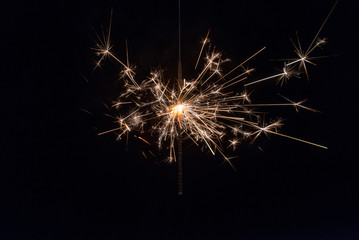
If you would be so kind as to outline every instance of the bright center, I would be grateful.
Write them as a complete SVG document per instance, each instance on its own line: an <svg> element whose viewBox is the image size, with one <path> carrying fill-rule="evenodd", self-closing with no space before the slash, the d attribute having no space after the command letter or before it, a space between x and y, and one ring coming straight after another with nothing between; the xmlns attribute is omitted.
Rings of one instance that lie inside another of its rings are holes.
<svg viewBox="0 0 359 240"><path fill-rule="evenodd" d="M172 112L174 115L178 115L181 116L183 112L184 108L185 107L181 104L180 104L178 105L177 105L171 108Z"/></svg>

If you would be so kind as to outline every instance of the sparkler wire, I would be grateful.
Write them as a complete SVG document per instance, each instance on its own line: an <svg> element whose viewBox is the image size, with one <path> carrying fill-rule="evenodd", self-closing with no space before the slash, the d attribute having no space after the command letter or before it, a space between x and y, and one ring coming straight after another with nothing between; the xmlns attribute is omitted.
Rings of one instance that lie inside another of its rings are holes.
<svg viewBox="0 0 359 240"><path fill-rule="evenodd" d="M182 71L181 52L181 4L180 0L177 2L179 3L178 8L178 58L179 56L178 63L178 80L179 88L182 89L183 87ZM178 160L177 164L178 170L178 195L183 195L183 163L182 142L182 134L180 134L178 138Z"/></svg>

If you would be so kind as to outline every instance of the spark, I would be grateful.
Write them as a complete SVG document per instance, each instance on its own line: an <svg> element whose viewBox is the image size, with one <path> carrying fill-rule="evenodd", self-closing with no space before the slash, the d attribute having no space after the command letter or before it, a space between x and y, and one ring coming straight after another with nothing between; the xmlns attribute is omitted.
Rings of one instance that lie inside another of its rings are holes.
<svg viewBox="0 0 359 240"><path fill-rule="evenodd" d="M122 135L130 132L143 133L155 137L159 148L165 147L169 152L167 162L176 162L176 150L175 143L181 135L185 136L197 146L202 146L214 155L218 154L235 169L231 161L232 157L226 156L223 146L236 150L237 146L247 139L252 143L261 135L276 135L326 149L325 146L278 132L283 122L282 118L270 123L264 123L264 113L254 111L260 107L294 107L297 112L300 108L315 112L319 111L303 105L306 100L296 102L280 95L287 102L273 103L256 103L251 97L246 88L258 86L262 82L274 79L283 86L285 82L293 77L304 75L309 78L306 64L316 64L311 60L319 58L311 56L315 49L323 46L327 40L318 36L337 3L337 1L307 49L303 50L297 33L297 43L292 40L297 58L283 59L284 66L281 71L274 74L270 74L263 78L253 80L249 76L255 68L247 68L243 66L267 48L261 48L245 58L241 63L227 72L223 70L228 62L216 48L209 44L209 30L202 43L194 68L195 69L202 65L197 76L191 79L183 79L183 84L171 84L164 76L162 70L152 71L148 77L141 81L135 79L135 66L130 67L127 42L126 40L126 64L113 53L113 47L110 41L111 20L109 26L109 30L101 37L97 34L99 41L93 49L100 57L95 68L99 66L106 58L111 58L120 64L122 68L121 75L123 79L123 90L116 101L111 106L119 116L115 122L118 126L112 129L98 133L101 135L112 132L116 132L119 140ZM135 136L149 145L151 141L139 136ZM145 158L149 157L142 151ZM150 155L155 155L150 151Z"/></svg>

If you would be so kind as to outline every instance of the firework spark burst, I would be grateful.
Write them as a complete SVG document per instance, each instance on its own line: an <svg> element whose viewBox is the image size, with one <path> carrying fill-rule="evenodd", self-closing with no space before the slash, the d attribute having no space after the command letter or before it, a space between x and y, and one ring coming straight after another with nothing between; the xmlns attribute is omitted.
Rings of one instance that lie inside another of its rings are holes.
<svg viewBox="0 0 359 240"><path fill-rule="evenodd" d="M272 134L309 144L326 150L325 146L281 133L278 130L283 121L279 119L265 123L263 113L256 111L257 107L270 107L289 106L298 111L300 108L315 112L316 110L303 105L306 100L295 102L282 95L284 103L253 103L247 89L257 87L264 81L274 80L282 86L291 78L304 76L309 79L307 64L313 64L314 59L321 58L311 56L317 49L325 44L326 40L318 37L322 29L337 3L337 1L307 49L303 50L297 33L296 39L293 43L297 57L292 59L284 59L282 71L260 79L249 78L249 74L253 72L254 68L246 68L246 64L253 58L265 50L265 47L254 52L239 64L227 72L223 72L223 66L229 62L210 42L208 32L199 49L199 54L193 69L198 69L203 66L196 77L192 79L179 79L174 83L166 80L162 70L152 71L146 79L140 81L135 79L135 67L129 64L127 44L126 49L127 61L121 61L113 52L113 46L110 40L111 22L107 31L101 35L97 35L98 41L94 50L99 57L95 68L99 67L106 58L112 58L122 67L121 76L123 83L123 90L112 104L112 108L116 111L116 127L112 129L99 133L99 135L115 132L118 140L132 132L139 135L146 133L155 137L159 148L165 147L169 152L167 162L176 162L176 147L175 143L181 136L192 141L195 145L205 147L213 155L218 153L235 169L230 157L225 154L226 149L235 149L244 139L252 143L260 136ZM137 137L148 144L152 144L143 137ZM233 91L233 86L242 91Z"/></svg>

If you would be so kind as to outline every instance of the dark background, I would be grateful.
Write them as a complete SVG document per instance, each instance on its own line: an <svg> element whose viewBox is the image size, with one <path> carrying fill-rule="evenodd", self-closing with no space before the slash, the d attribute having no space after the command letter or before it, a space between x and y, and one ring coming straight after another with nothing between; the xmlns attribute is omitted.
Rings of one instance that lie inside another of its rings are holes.
<svg viewBox="0 0 359 240"><path fill-rule="evenodd" d="M322 113L303 111L297 114L293 108L269 109L272 117L281 116L286 119L282 132L328 146L326 150L278 137L262 138L253 145L244 144L233 153L240 156L232 163L238 168L237 173L220 158L213 157L197 148L189 140L184 143L184 196L177 196L177 184L176 165L160 163L160 159L145 159L140 151L147 146L130 138L127 152L125 141L117 142L114 135L97 136L98 131L113 127L111 120L103 115L107 111L101 102L108 102L117 95L119 66L107 59L103 68L92 72L96 57L90 49L94 44L95 32L108 25L110 12L113 8L112 40L115 53L124 60L125 39L129 42L130 62L136 65L139 79L158 66L166 69L165 76L174 80L177 70L177 1L136 1L14 1L2 6L1 32L2 44L1 84L2 88L0 186L0 239L267 239L359 239L359 189L356 122L358 82L356 48L358 42L357 29L358 2L341 0L320 35L328 38L328 44L315 53L331 57L317 61L318 66L309 66L310 82L304 78L291 80L281 89L272 80L262 84L252 95L257 102L282 100L276 95L277 91L296 100L309 99L308 106L320 109ZM281 67L282 63L268 60L295 56L290 39L298 32L304 46L308 46L335 1L182 1L182 33L184 78L194 76L193 67L202 39L210 27L212 42L232 61L230 65L234 66L261 47L267 46L267 50L248 65L258 68L253 78L263 76ZM88 110L92 115L84 113L81 108Z"/></svg>

